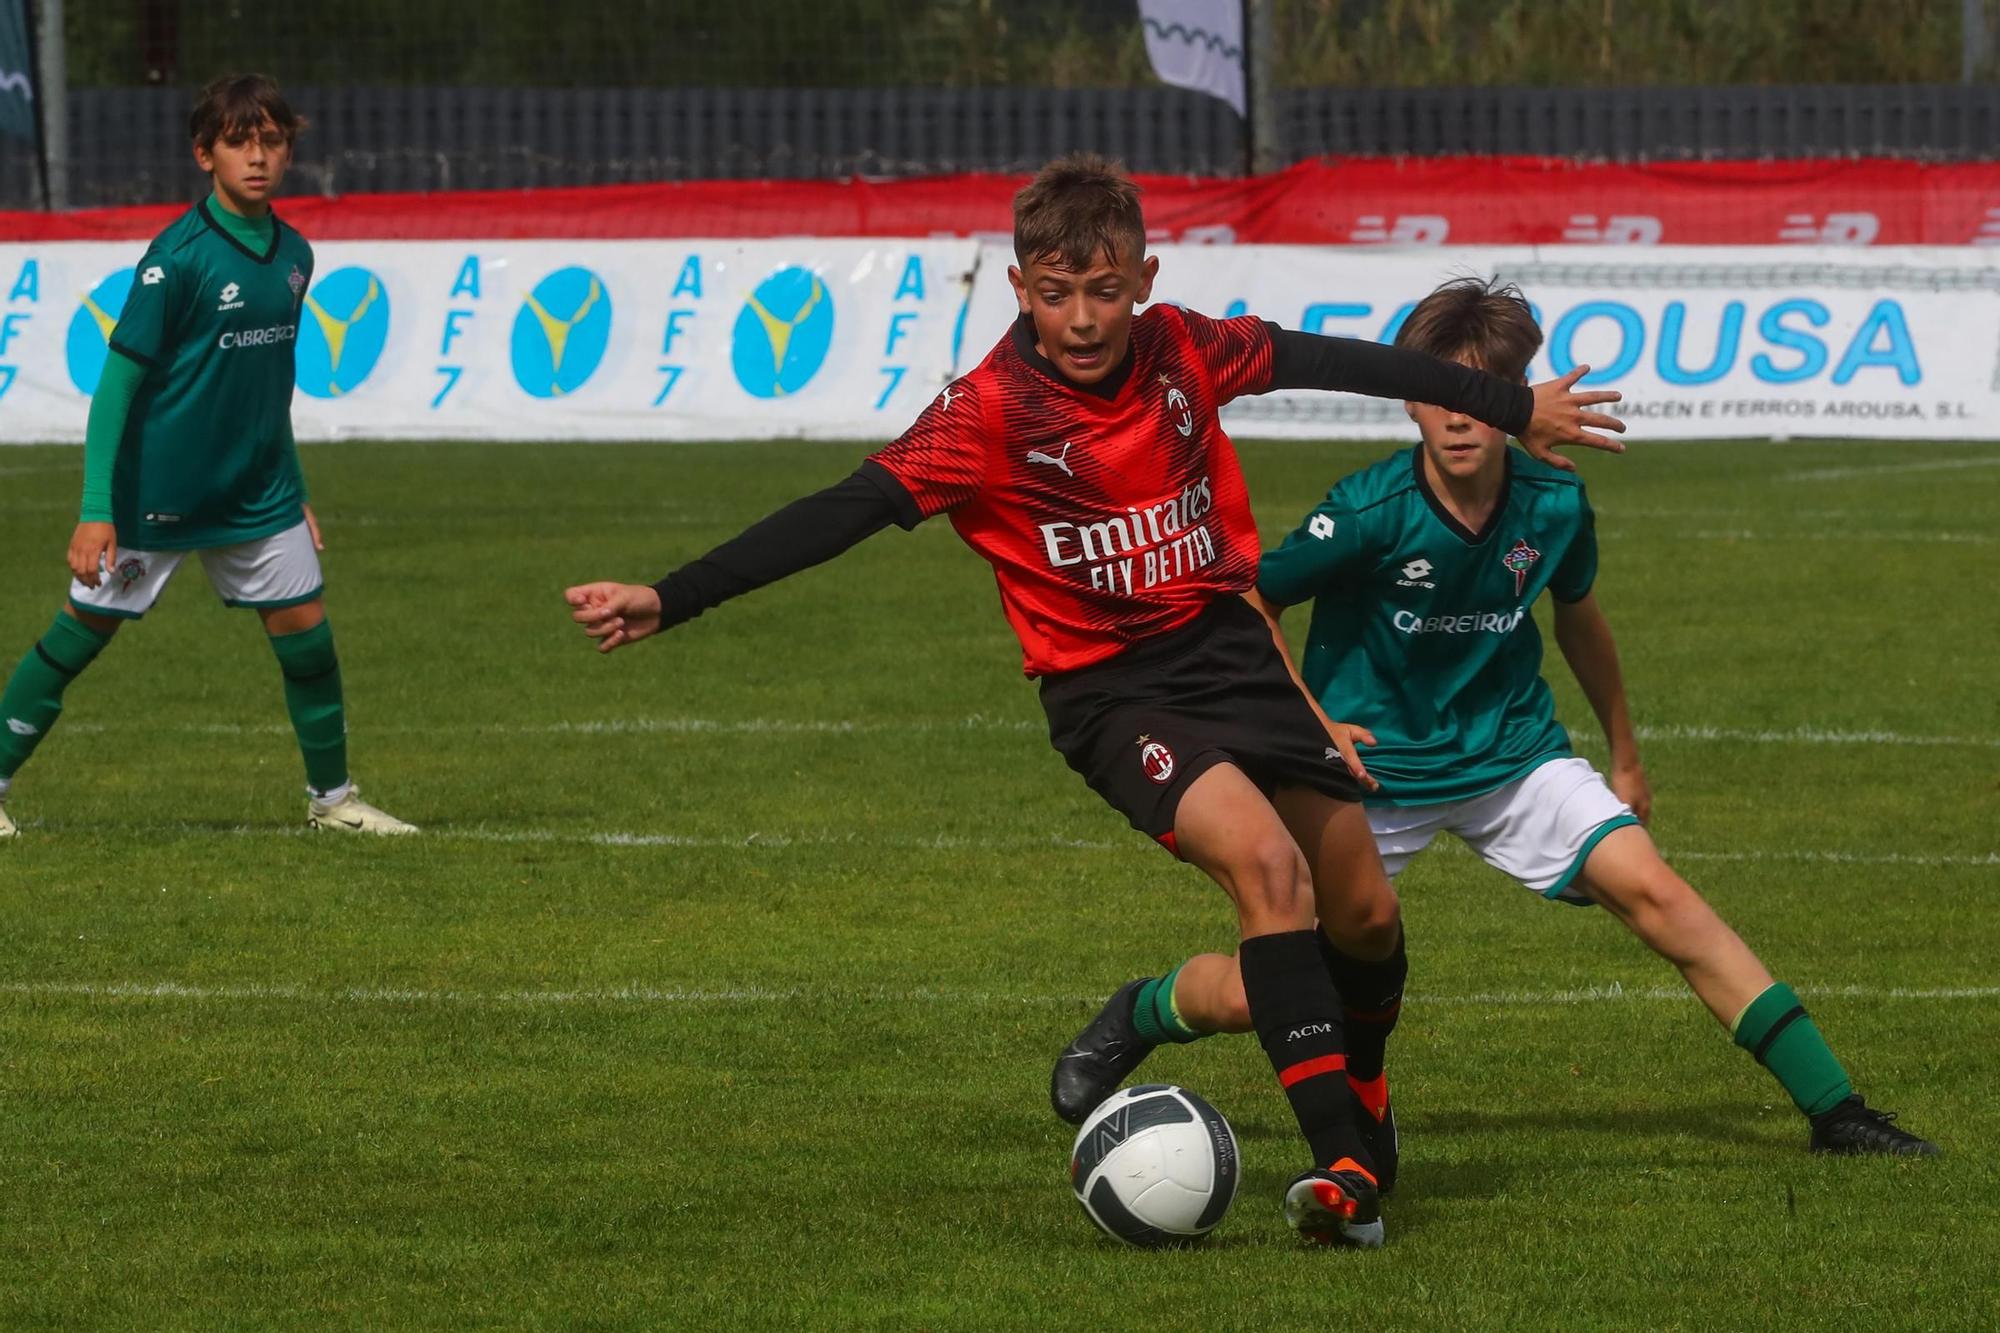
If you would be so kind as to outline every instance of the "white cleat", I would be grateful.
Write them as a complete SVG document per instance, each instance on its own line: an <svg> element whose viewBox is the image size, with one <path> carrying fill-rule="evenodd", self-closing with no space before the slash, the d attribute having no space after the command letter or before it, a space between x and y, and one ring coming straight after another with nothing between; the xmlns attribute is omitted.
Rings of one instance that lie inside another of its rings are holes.
<svg viewBox="0 0 2000 1333"><path fill-rule="evenodd" d="M10 839L18 836L20 831L16 823L10 818L5 809L4 803L0 803L0 840Z"/></svg>
<svg viewBox="0 0 2000 1333"><path fill-rule="evenodd" d="M331 804L315 798L309 798L307 824L310 829L373 834L391 836L417 834L417 826L399 820L359 798L358 789L350 787L346 795Z"/></svg>

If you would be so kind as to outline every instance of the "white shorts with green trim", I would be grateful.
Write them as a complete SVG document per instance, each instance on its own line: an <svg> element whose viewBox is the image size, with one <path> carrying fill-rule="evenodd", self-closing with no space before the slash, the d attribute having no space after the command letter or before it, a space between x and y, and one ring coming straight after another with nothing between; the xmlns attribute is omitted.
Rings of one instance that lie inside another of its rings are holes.
<svg viewBox="0 0 2000 1333"><path fill-rule="evenodd" d="M1588 759L1568 757L1547 761L1513 783L1469 800L1422 805L1369 806L1367 812L1385 870L1393 878L1442 831L1456 834L1487 863L1548 899L1589 906L1591 900L1573 884L1596 843L1615 829L1640 823L1629 807L1616 797Z"/></svg>
<svg viewBox="0 0 2000 1333"><path fill-rule="evenodd" d="M274 610L311 601L323 592L322 570L307 525L302 522L280 533L246 542L192 552L183 550L156 552L120 549L107 567L101 566L100 585L94 590L73 579L69 594L70 602L81 609L116 618L138 619L150 610L186 556L197 553L213 588L226 605Z"/></svg>

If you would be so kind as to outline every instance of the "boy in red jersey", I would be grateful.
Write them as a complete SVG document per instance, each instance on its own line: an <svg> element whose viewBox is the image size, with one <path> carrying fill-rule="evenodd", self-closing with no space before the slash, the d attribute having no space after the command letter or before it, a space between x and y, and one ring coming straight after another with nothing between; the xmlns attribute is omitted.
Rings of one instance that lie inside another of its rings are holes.
<svg viewBox="0 0 2000 1333"><path fill-rule="evenodd" d="M1286 1189L1285 1215L1300 1233L1320 1242L1375 1247L1383 1237L1372 1158L1347 1085L1338 981L1317 942L1316 918L1344 956L1377 971L1402 968L1398 905L1373 847L1350 745L1333 743L1263 617L1243 598L1253 585L1260 551L1240 466L1216 413L1232 397L1284 388L1317 388L1446 403L1514 435L1543 457L1558 443L1619 448L1594 430L1622 428L1588 409L1618 395L1574 391L1577 373L1530 389L1446 361L1370 343L1286 332L1253 317L1216 321L1163 304L1133 315L1149 299L1159 261L1146 256L1137 187L1109 161L1079 154L1049 165L1015 199L1015 285L1021 317L974 371L946 388L905 434L839 484L796 502L652 586L594 582L566 590L574 618L605 652L691 619L731 597L826 560L892 523L908 528L940 512L995 570L1003 609L1022 644L1026 674L1038 678L1055 748L1133 826L1212 876L1239 914L1241 991L1314 1160ZM1116 1083L1134 1006L1123 991L1085 1034L1073 1069L1085 1084ZM1240 984L1231 975L1200 978L1213 994L1182 997L1199 1007Z"/></svg>

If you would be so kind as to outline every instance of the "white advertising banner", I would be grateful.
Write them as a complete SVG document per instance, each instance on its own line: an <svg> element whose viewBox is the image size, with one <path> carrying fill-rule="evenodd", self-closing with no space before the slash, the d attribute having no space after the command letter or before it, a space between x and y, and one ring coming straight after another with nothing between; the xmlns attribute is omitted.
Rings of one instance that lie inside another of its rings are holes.
<svg viewBox="0 0 2000 1333"><path fill-rule="evenodd" d="M894 438L952 375L974 366L1015 317L1007 247L967 241L798 240L794 241L324 242L297 335L295 420L300 438L619 439ZM1549 337L1530 374L1540 379L1588 362L1591 383L1622 390L1633 432L1653 439L1814 436L2000 439L2000 255L1976 248L1475 247L1399 248L1168 245L1155 249L1162 269L1154 295L1218 316L1254 312L1291 329L1388 340L1415 301L1446 277L1493 273L1523 286ZM0 244L0 443L78 440L141 244ZM1399 404L1300 391L1239 400L1223 416L1239 436L1394 438L1409 431Z"/></svg>
<svg viewBox="0 0 2000 1333"><path fill-rule="evenodd" d="M316 270L297 333L295 423L299 438L624 439L893 438L948 379L978 248L973 241L822 240L791 241L469 242L328 242L316 246ZM78 441L142 244L0 245L0 442Z"/></svg>
<svg viewBox="0 0 2000 1333"><path fill-rule="evenodd" d="M1588 384L1622 391L1621 412L1635 437L1679 439L1793 436L2000 439L2000 254L1973 248L1652 247L1610 253L1603 247L1451 247L1369 250L1341 247L1169 246L1155 248L1161 267L1153 296L1218 317L1254 312L1289 329L1390 341L1414 302L1449 277L1492 274L1519 284L1539 315L1547 340L1529 375L1542 380L1588 363ZM1295 392L1240 399L1222 413L1227 428L1241 437L1382 438L1410 433L1402 405L1339 394ZM1005 247L989 247L982 256L960 369L974 363L1017 306L1004 271L1013 258Z"/></svg>

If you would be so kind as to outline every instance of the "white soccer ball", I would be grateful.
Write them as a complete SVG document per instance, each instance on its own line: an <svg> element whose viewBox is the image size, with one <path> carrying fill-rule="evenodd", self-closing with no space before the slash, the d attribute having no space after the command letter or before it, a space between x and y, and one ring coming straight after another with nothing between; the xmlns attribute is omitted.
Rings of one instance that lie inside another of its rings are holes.
<svg viewBox="0 0 2000 1333"><path fill-rule="evenodd" d="M1231 1206L1238 1186L1240 1157L1235 1136L1226 1119L1204 1099L1179 1087L1151 1083L1121 1090L1098 1107L1083 1124L1073 1146L1070 1168L1073 1189L1086 1214L1108 1235L1135 1246L1153 1247L1194 1240L1216 1227Z"/></svg>

